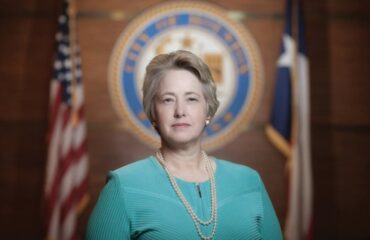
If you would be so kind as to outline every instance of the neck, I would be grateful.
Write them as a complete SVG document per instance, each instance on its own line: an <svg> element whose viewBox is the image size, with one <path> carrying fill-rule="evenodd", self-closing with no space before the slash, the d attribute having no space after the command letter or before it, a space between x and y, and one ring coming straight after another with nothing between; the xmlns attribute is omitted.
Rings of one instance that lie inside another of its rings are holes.
<svg viewBox="0 0 370 240"><path fill-rule="evenodd" d="M181 149L174 149L166 146L162 146L160 150L165 160L166 166L170 169L174 170L175 171L197 170L204 169L204 164L202 156L202 151L200 146L195 147L191 148Z"/></svg>

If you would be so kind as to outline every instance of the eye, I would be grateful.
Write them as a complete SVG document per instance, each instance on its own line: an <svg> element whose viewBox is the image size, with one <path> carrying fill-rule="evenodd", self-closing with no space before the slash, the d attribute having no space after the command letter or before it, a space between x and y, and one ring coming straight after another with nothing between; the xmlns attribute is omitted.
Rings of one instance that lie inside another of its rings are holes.
<svg viewBox="0 0 370 240"><path fill-rule="evenodd" d="M198 98L193 97L189 97L188 100L190 102L198 102Z"/></svg>
<svg viewBox="0 0 370 240"><path fill-rule="evenodd" d="M165 98L161 101L164 103L170 103L174 101L172 98Z"/></svg>

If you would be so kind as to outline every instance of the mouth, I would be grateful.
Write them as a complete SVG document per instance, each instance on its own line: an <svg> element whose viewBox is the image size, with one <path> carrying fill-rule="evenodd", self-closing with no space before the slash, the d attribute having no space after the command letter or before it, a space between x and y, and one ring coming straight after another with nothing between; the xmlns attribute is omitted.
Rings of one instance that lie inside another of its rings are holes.
<svg viewBox="0 0 370 240"><path fill-rule="evenodd" d="M184 123L175 123L177 124L173 124L172 127L175 128L185 128L190 126L190 124Z"/></svg>

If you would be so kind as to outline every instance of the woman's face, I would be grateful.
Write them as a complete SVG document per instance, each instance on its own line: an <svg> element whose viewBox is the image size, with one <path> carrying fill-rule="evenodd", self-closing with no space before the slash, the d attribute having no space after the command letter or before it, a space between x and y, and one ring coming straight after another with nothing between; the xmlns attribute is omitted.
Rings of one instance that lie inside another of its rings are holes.
<svg viewBox="0 0 370 240"><path fill-rule="evenodd" d="M180 145L200 142L201 137L207 117L207 105L203 93L201 84L197 77L191 72L184 70L171 70L166 73L164 77L160 82L155 101L155 121L162 140L167 143L173 145Z"/></svg>

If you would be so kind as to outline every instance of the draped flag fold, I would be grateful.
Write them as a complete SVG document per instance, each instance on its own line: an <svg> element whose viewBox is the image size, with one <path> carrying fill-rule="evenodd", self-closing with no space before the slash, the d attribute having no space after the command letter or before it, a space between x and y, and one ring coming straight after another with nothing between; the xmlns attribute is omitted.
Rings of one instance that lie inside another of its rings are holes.
<svg viewBox="0 0 370 240"><path fill-rule="evenodd" d="M56 54L54 62L54 69L53 76L50 87L50 104L49 108L50 114L48 136L48 153L46 167L44 194L46 239L61 240L77 239L77 218L79 213L87 202L87 189L88 157L86 147L86 125L84 117L84 94L82 80L80 52L75 33L74 19L71 13L70 4L68 0L63 0L63 11L58 20L58 31L56 35Z"/></svg>
<svg viewBox="0 0 370 240"><path fill-rule="evenodd" d="M297 1L294 9L291 0L287 0L286 5L285 28L282 38L280 55L277 64L277 76L275 86L275 93L270 122L266 129L267 134L272 143L287 157L287 166L289 183L288 190L287 212L284 232L286 240L291 240L312 239L312 212L313 200L310 140L310 116L308 62L305 51L303 15L301 1ZM293 37L292 30L296 26L297 40Z"/></svg>

